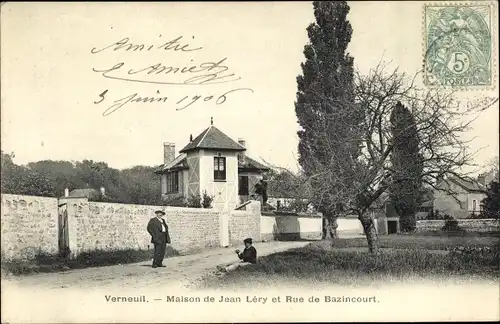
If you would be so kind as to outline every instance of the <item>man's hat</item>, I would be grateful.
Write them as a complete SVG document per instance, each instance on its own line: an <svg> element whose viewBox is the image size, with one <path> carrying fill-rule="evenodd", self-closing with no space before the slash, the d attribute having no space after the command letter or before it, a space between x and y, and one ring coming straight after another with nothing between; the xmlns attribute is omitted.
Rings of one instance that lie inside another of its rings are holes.
<svg viewBox="0 0 500 324"><path fill-rule="evenodd" d="M162 210L157 210L156 209L155 214L160 214L165 215L165 212Z"/></svg>
<svg viewBox="0 0 500 324"><path fill-rule="evenodd" d="M252 244L252 238L246 238L246 240L245 238L243 242L246 243Z"/></svg>

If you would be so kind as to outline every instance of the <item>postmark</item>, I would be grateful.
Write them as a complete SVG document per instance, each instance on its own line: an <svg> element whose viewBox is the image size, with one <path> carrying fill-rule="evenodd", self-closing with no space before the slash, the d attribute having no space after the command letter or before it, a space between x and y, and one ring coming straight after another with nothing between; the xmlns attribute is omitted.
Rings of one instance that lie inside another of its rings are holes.
<svg viewBox="0 0 500 324"><path fill-rule="evenodd" d="M424 85L429 86L440 86L457 88L487 88L492 86L494 81L493 54L493 8L492 4L478 2L474 3L434 4L424 4Z"/></svg>

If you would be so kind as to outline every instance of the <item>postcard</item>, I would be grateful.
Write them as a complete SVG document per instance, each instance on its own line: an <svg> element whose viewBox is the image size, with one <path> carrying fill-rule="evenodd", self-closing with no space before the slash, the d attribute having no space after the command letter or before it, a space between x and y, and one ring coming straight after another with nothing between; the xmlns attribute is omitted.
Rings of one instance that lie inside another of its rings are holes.
<svg viewBox="0 0 500 324"><path fill-rule="evenodd" d="M2 323L250 322L467 321L499 321L499 135L498 2L489 1L375 1L225 2L1 2L1 199Z"/></svg>

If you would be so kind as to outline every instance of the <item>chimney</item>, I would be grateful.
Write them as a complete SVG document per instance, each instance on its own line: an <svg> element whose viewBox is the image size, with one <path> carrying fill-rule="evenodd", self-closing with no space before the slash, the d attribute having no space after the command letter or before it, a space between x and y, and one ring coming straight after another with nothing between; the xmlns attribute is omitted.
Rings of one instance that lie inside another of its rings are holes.
<svg viewBox="0 0 500 324"><path fill-rule="evenodd" d="M100 187L100 192L102 196L105 196L105 187Z"/></svg>
<svg viewBox="0 0 500 324"><path fill-rule="evenodd" d="M166 164L172 162L175 158L175 144L173 143L164 142L164 163Z"/></svg>
<svg viewBox="0 0 500 324"><path fill-rule="evenodd" d="M487 174L482 173L481 175L480 173L477 179L477 180L481 185L485 185L487 184L486 175Z"/></svg>
<svg viewBox="0 0 500 324"><path fill-rule="evenodd" d="M64 197L69 197L69 189L67 188L65 188L64 193Z"/></svg>
<svg viewBox="0 0 500 324"><path fill-rule="evenodd" d="M192 142L193 141L193 137L191 133L190 136L190 140L188 141Z"/></svg>
<svg viewBox="0 0 500 324"><path fill-rule="evenodd" d="M238 153L238 159L241 163L245 163L246 162L246 158L245 151L242 151ZM244 139L239 137L238 142L241 146L246 147L246 143Z"/></svg>

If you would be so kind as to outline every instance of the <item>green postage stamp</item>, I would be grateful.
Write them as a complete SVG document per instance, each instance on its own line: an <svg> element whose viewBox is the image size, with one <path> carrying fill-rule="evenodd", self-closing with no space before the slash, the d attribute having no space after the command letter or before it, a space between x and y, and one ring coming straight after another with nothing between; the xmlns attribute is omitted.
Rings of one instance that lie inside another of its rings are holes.
<svg viewBox="0 0 500 324"><path fill-rule="evenodd" d="M479 1L474 3L450 3L424 4L424 84L428 86L438 86L468 88L479 87L489 87L493 85L493 40L492 34L497 29L492 29L493 21L493 4Z"/></svg>

